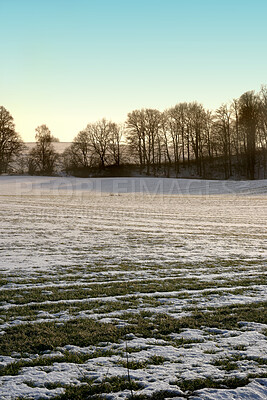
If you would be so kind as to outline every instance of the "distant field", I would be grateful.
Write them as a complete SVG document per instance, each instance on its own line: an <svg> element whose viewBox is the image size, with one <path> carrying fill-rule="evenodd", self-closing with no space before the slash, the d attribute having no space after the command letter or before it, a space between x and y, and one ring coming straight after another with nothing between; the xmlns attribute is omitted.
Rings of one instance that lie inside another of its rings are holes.
<svg viewBox="0 0 267 400"><path fill-rule="evenodd" d="M61 154L62 153L63 153L65 149L71 145L71 142L54 142L53 145L56 151ZM36 147L36 142L28 142L24 144L26 145L26 146L30 151L35 145Z"/></svg>
<svg viewBox="0 0 267 400"><path fill-rule="evenodd" d="M241 182L159 179L90 179L31 177L0 177L0 271L0 399L81 399L106 397L110 399L161 399L173 397L192 400L231 399L267 399L267 282L266 277L267 255L267 181Z"/></svg>

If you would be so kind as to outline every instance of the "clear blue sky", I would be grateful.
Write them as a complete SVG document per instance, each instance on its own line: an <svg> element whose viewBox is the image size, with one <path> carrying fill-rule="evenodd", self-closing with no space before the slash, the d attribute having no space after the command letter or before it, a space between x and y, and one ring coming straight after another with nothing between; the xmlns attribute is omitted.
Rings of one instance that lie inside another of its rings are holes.
<svg viewBox="0 0 267 400"><path fill-rule="evenodd" d="M0 0L0 36L0 104L9 110L14 118L17 130L26 141L34 140L35 129L38 125L47 124L53 135L64 141L69 141L89 123L104 117L122 123L130 111L144 107L163 110L181 101L200 101L206 108L215 109L221 104L239 96L247 90L259 90L261 84L267 84L267 0L69 0Z"/></svg>

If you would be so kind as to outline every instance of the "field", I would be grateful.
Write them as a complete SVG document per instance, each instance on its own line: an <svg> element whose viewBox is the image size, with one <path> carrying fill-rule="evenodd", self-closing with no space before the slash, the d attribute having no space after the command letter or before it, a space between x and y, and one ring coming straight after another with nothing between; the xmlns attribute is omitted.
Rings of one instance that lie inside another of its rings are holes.
<svg viewBox="0 0 267 400"><path fill-rule="evenodd" d="M116 179L88 179L2 176L0 180L0 270L0 400L34 399L79 400L90 398L127 399L155 399L174 398L196 400L227 399L267 399L267 283L266 276L267 254L267 181L243 182L206 181L142 178Z"/></svg>

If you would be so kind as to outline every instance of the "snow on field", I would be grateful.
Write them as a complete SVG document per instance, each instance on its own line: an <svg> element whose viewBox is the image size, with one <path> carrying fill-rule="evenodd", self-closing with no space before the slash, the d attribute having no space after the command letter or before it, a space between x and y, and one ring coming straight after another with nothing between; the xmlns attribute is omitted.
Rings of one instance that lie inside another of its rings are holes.
<svg viewBox="0 0 267 400"><path fill-rule="evenodd" d="M0 181L0 266L2 273L0 312L0 331L2 339L14 327L20 328L30 324L42 326L52 320L56 325L78 320L91 320L113 324L120 329L127 329L127 336L117 341L84 346L74 343L64 343L55 349L34 354L21 350L0 356L0 369L19 361L26 364L13 377L8 373L0 377L0 399L14 399L19 396L30 396L34 398L49 398L64 392L64 385L79 385L82 378L100 380L115 376L127 376L126 344L129 349L130 376L133 381L139 382L140 388L136 393L151 395L159 390L166 391L170 397L197 399L267 399L267 326L261 318L267 299L266 271L267 249L266 213L267 180L249 182L160 179L156 178L111 178L93 179L1 176ZM169 317L179 321L184 318L185 324L181 329L169 328L165 331L160 321ZM65 360L66 354L89 355L100 350L101 354L81 362ZM237 322L223 326L219 320L220 313L237 315ZM128 389L108 394L110 398L126 398L132 394ZM155 323L155 329L149 335L141 330L146 321ZM53 363L30 364L31 360L41 359L57 357ZM205 382L196 387L197 391L182 382ZM187 318L197 315L205 322L194 325L194 321ZM211 379L222 383L216 387L207 387ZM206 320L205 315L214 312L214 322ZM237 380L236 388L228 385L229 380ZM132 327L139 324L139 314L143 321L134 332Z"/></svg>
<svg viewBox="0 0 267 400"><path fill-rule="evenodd" d="M161 178L90 178L58 177L6 176L0 176L0 193L4 195L28 195L49 194L58 195L64 192L70 195L80 196L85 193L104 194L108 193L112 194L137 193L145 195L150 194L165 195L210 195L227 194L234 195L238 194L249 195L267 195L267 180L244 181L218 180L183 179Z"/></svg>

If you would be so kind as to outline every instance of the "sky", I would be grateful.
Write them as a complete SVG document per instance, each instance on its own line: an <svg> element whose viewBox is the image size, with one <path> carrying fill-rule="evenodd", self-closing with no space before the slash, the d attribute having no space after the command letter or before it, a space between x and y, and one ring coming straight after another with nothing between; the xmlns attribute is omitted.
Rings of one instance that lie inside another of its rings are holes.
<svg viewBox="0 0 267 400"><path fill-rule="evenodd" d="M17 130L25 141L34 141L36 126L47 124L53 135L63 141L69 142L89 123L105 118L122 124L130 111L143 108L155 108L162 111L182 101L197 101L212 110L250 90L259 91L262 84L267 84L267 26L266 22L267 8L266 0L76 0L0 0L0 102L13 116Z"/></svg>

